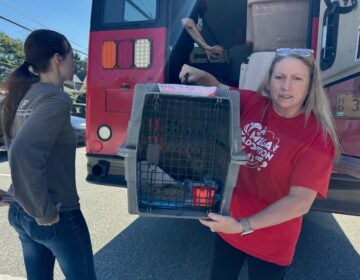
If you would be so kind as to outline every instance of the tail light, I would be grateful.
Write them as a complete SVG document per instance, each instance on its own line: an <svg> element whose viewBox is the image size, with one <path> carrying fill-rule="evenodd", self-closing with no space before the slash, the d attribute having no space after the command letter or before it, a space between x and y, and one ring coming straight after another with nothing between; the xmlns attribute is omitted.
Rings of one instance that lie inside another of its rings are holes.
<svg viewBox="0 0 360 280"><path fill-rule="evenodd" d="M112 69L116 66L117 46L116 42L112 41L106 41L103 43L102 50L102 67L105 69Z"/></svg>
<svg viewBox="0 0 360 280"><path fill-rule="evenodd" d="M151 63L151 41L148 39L136 39L134 43L134 64L135 68L149 68Z"/></svg>
<svg viewBox="0 0 360 280"><path fill-rule="evenodd" d="M123 68L149 68L151 65L151 61L152 43L150 39L137 39L133 40L121 40L117 42L113 41L104 41L102 48L102 67L105 69Z"/></svg>

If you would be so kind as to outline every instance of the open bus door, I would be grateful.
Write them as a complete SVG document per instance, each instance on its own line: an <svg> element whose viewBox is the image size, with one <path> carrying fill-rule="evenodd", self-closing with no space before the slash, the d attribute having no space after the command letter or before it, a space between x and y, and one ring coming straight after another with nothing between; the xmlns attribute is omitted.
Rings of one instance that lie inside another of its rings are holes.
<svg viewBox="0 0 360 280"><path fill-rule="evenodd" d="M316 57L320 67L322 79L331 102L333 113L335 119L337 130L342 146L342 154L340 160L334 166L334 172L331 179L328 197L326 200L316 200L313 206L314 210L360 215L360 7L357 0L345 1L340 1L322 0L320 4L320 11L318 21L318 29Z"/></svg>

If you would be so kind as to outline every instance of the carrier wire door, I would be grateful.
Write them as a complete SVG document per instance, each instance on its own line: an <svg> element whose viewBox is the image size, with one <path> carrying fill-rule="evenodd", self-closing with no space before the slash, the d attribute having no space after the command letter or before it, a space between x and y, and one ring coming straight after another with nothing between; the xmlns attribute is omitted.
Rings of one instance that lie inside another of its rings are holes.
<svg viewBox="0 0 360 280"><path fill-rule="evenodd" d="M205 217L210 212L221 213L224 202L228 189L234 186L227 186L227 180L233 185L237 177L238 167L232 174L232 180L228 180L229 174L229 169L232 164L233 122L233 107L231 99L219 96L203 97L169 94L164 94L154 91L149 91L149 86L136 87L142 96L136 100L137 92L134 97L133 109L137 110L137 117L131 118L128 138L135 138L131 135L137 135L136 148L133 154L136 172L132 172L132 176L136 176L135 180L127 175L129 198L129 211L145 215L193 218ZM125 159L133 157L123 152ZM126 170L131 168L128 161L125 165ZM137 130L133 124L137 124ZM140 103L134 106L136 102Z"/></svg>

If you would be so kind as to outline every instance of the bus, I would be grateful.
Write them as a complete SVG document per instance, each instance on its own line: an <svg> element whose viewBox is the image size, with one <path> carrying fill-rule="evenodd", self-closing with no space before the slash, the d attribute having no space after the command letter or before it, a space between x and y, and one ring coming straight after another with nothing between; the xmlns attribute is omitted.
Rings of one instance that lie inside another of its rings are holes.
<svg viewBox="0 0 360 280"><path fill-rule="evenodd" d="M247 70L251 69L251 57L257 53L273 51L278 47L309 48L313 49L321 70L322 78L331 103L343 149L343 153L339 162L335 165L327 200L314 202L313 209L324 211L360 215L360 78L356 76L360 75L360 8L357 1L303 0L274 1L270 0L206 0L206 8L201 19L202 26L201 34L210 46L221 45L225 50L222 56L209 58L198 43L192 43L189 57L176 55L184 49L182 38L184 32L182 19L190 17L196 4L196 0L93 0L92 7L89 45L86 105L87 129L86 133L87 181L98 184L126 187L123 158L119 154L119 147L125 142L127 127L130 116L134 88L137 83L181 83L178 79L179 64L186 63L210 72L220 79L223 83L235 85L231 78L231 62L240 60L232 59L232 47L237 44L237 34L242 34L245 46L246 58L241 65L235 65L241 72L239 81L235 81L236 87ZM248 80L256 80L258 74L249 72L246 76Z"/></svg>

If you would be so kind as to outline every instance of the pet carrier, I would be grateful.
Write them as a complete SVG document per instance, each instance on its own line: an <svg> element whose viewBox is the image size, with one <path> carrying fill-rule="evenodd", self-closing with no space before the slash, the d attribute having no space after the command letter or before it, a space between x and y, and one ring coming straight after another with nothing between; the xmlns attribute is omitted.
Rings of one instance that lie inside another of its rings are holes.
<svg viewBox="0 0 360 280"><path fill-rule="evenodd" d="M194 218L205 217L210 212L224 214L228 213L230 201L233 189L236 183L239 166L247 162L247 155L241 152L241 138L239 110L239 93L235 91L223 90L194 86L150 84L138 84L135 89L133 100L131 116L128 127L126 142L119 150L119 154L124 157L125 165L125 176L127 183L129 213L146 216Z"/></svg>

